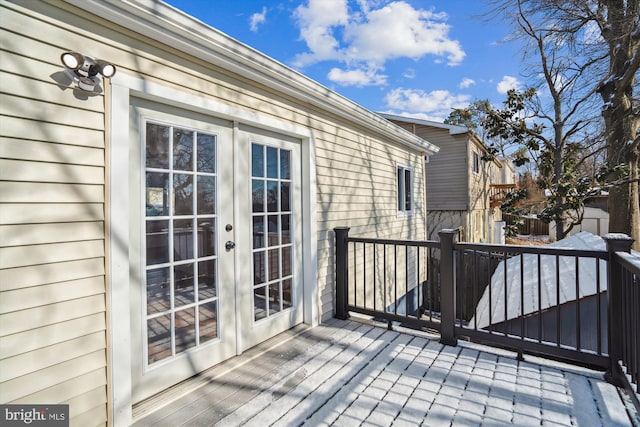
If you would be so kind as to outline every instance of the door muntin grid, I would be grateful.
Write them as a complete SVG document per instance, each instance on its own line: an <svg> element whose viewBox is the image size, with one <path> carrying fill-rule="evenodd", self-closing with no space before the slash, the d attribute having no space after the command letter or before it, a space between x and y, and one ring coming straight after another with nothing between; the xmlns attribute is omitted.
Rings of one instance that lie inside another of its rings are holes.
<svg viewBox="0 0 640 427"><path fill-rule="evenodd" d="M293 259L292 182L291 163L292 151L257 143L251 143L252 231L252 286L253 318L254 322L269 318L292 308L293 298Z"/></svg>
<svg viewBox="0 0 640 427"><path fill-rule="evenodd" d="M163 123L147 121L145 125L145 237L144 241L145 283L144 311L146 367L174 358L190 349L200 347L219 338L218 307L217 222L216 204L217 184L217 135Z"/></svg>

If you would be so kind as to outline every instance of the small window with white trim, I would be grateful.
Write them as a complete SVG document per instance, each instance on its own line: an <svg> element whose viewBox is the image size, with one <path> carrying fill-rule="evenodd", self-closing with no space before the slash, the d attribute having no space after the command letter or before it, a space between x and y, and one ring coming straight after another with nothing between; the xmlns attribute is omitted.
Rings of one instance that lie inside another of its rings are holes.
<svg viewBox="0 0 640 427"><path fill-rule="evenodd" d="M412 212L413 196L412 186L413 178L413 173L411 168L404 166L397 166L397 180L398 210L400 213L409 214Z"/></svg>

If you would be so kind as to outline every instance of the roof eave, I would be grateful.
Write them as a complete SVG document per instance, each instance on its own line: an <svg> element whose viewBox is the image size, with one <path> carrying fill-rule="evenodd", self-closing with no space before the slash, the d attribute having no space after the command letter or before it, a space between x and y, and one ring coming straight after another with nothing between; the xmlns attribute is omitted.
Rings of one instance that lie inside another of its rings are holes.
<svg viewBox="0 0 640 427"><path fill-rule="evenodd" d="M151 0L65 0L66 2L86 11L208 62L214 65L251 79L259 83L296 98L303 102L337 114L342 118L374 130L395 142L429 155L437 153L439 148L425 140L393 124L354 102L342 96L313 80L258 51L238 41L185 13L165 3Z"/></svg>

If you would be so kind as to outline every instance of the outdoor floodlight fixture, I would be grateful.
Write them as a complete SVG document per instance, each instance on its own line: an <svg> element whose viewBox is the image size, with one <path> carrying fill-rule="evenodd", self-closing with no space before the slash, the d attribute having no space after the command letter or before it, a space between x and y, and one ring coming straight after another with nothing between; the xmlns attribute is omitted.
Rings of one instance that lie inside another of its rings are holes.
<svg viewBox="0 0 640 427"><path fill-rule="evenodd" d="M61 61L71 76L77 83L78 87L83 90L93 92L96 86L100 81L100 75L106 78L112 77L116 72L116 67L112 64L105 61L86 56L76 52L66 52L61 55Z"/></svg>

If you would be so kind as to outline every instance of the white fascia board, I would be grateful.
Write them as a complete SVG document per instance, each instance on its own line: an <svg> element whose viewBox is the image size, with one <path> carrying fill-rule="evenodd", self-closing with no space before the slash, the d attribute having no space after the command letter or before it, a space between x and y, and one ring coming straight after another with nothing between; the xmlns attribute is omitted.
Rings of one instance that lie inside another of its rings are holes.
<svg viewBox="0 0 640 427"><path fill-rule="evenodd" d="M212 64L267 86L301 101L337 114L347 121L353 122L382 134L390 140L429 155L435 154L439 148L425 140L393 124L374 113L285 65L234 39L189 15L163 2L152 0L63 0L68 3L95 15L208 62Z"/></svg>
<svg viewBox="0 0 640 427"><path fill-rule="evenodd" d="M379 115L388 120L394 120L409 123L433 127L443 129L448 129L450 135L454 135L472 133L473 131L467 127L455 125L451 125L443 123L432 121L414 118L406 116L396 115L384 113L378 113Z"/></svg>

